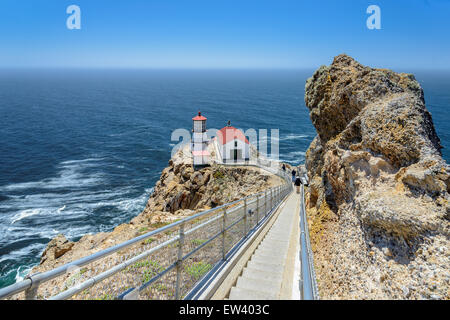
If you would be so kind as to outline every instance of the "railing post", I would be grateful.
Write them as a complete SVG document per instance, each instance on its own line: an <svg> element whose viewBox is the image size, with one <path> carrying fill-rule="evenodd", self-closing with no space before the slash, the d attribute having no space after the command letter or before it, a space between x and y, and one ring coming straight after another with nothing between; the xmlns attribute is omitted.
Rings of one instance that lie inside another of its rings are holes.
<svg viewBox="0 0 450 320"><path fill-rule="evenodd" d="M29 277L31 279L32 283L31 287L25 290L25 299L28 300L37 300L37 293L39 285L39 283L34 281L33 280L33 279Z"/></svg>
<svg viewBox="0 0 450 320"><path fill-rule="evenodd" d="M259 223L259 209L260 211L259 204L259 193L256 198L256 224L257 226Z"/></svg>
<svg viewBox="0 0 450 320"><path fill-rule="evenodd" d="M222 259L225 260L226 258L226 250L225 246L226 234L226 210L224 207L223 211L222 224Z"/></svg>
<svg viewBox="0 0 450 320"><path fill-rule="evenodd" d="M245 198L244 201L244 237L247 237L247 198Z"/></svg>
<svg viewBox="0 0 450 320"><path fill-rule="evenodd" d="M271 192L270 203L271 209L273 209L273 188L269 191Z"/></svg>
<svg viewBox="0 0 450 320"><path fill-rule="evenodd" d="M268 211L267 210L267 203L268 201L267 190L265 190L264 199L264 216L267 215Z"/></svg>
<svg viewBox="0 0 450 320"><path fill-rule="evenodd" d="M182 223L181 225L180 223L179 238L178 257L176 270L177 272L176 282L176 286L175 299L178 300L180 299L180 293L181 279L182 265L183 259L182 261L183 256L183 252L184 238L184 223Z"/></svg>

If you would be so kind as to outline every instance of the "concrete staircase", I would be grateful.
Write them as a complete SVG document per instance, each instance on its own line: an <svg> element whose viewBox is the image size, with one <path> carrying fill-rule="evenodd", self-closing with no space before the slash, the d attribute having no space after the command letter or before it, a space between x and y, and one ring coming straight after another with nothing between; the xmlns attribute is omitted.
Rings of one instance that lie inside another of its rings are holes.
<svg viewBox="0 0 450 320"><path fill-rule="evenodd" d="M235 286L231 290L229 296L229 300L273 300L291 298L282 294L283 288L289 284L292 289L292 283L286 282L293 281L292 275L294 267L287 255L292 255L292 246L297 247L292 242L299 242L294 232L296 219L299 213L300 196L294 192L288 198L277 219L257 248L238 279Z"/></svg>

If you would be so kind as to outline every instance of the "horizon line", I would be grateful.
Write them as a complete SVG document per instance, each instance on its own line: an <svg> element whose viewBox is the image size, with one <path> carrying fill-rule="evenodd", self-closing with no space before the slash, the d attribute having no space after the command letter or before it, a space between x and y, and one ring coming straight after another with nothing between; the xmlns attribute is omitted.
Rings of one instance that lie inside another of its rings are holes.
<svg viewBox="0 0 450 320"><path fill-rule="evenodd" d="M327 66L325 63L319 66L301 67L300 66L294 67L155 67L147 66L143 67L129 66L0 66L0 70L20 71L29 70L29 71L36 70L78 70L82 71L93 70L117 70L150 71L289 71L316 70L321 66ZM395 71L397 70L425 71L442 72L450 72L450 67L446 68L434 68L413 66L415 67L387 67L385 68L391 70L398 72L404 72L406 71ZM370 67L376 69L381 69L378 67Z"/></svg>

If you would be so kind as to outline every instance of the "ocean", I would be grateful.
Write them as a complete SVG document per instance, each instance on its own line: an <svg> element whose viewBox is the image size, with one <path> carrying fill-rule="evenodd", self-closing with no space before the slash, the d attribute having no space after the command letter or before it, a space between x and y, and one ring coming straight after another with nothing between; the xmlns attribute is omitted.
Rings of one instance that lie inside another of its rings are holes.
<svg viewBox="0 0 450 320"><path fill-rule="evenodd" d="M40 260L40 256L47 243L60 232L72 241L86 234L112 230L117 225L128 221L142 211L162 170L166 167L173 147L179 141L171 141L171 133L178 128L191 129L192 119L200 109L207 118L207 127L220 129L230 120L233 126L243 129L279 129L279 144L280 160L293 164L302 163L307 149L315 134L304 100L304 83L314 70L43 70L0 70L0 288L21 279ZM442 143L444 158L448 161L450 157L450 72L420 72L415 73L425 92L426 101Z"/></svg>

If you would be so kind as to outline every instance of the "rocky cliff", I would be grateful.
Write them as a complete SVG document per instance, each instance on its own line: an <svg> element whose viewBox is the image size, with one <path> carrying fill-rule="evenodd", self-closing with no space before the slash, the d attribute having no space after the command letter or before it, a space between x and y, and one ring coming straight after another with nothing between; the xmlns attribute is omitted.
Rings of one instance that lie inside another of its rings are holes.
<svg viewBox="0 0 450 320"><path fill-rule="evenodd" d="M306 166L310 181L307 199L307 209L320 294L322 298L341 299L450 299L449 219L450 215L449 196L450 182L449 167L442 158L440 141L434 128L431 115L426 108L422 88L412 75L364 66L347 55L338 55L330 66L321 66L307 82L305 88L305 101L317 133L306 154Z"/></svg>
<svg viewBox="0 0 450 320"><path fill-rule="evenodd" d="M34 268L31 273L41 272L83 257L145 233L194 213L221 205L264 190L282 183L280 178L260 169L252 167L227 167L217 164L197 170L193 169L190 153L185 150L181 150L169 160L168 166L162 172L160 179L158 180L143 212L138 215L128 223L117 226L112 232L103 232L84 236L77 242L68 241L63 235L59 235L50 242L42 255L40 265Z"/></svg>

